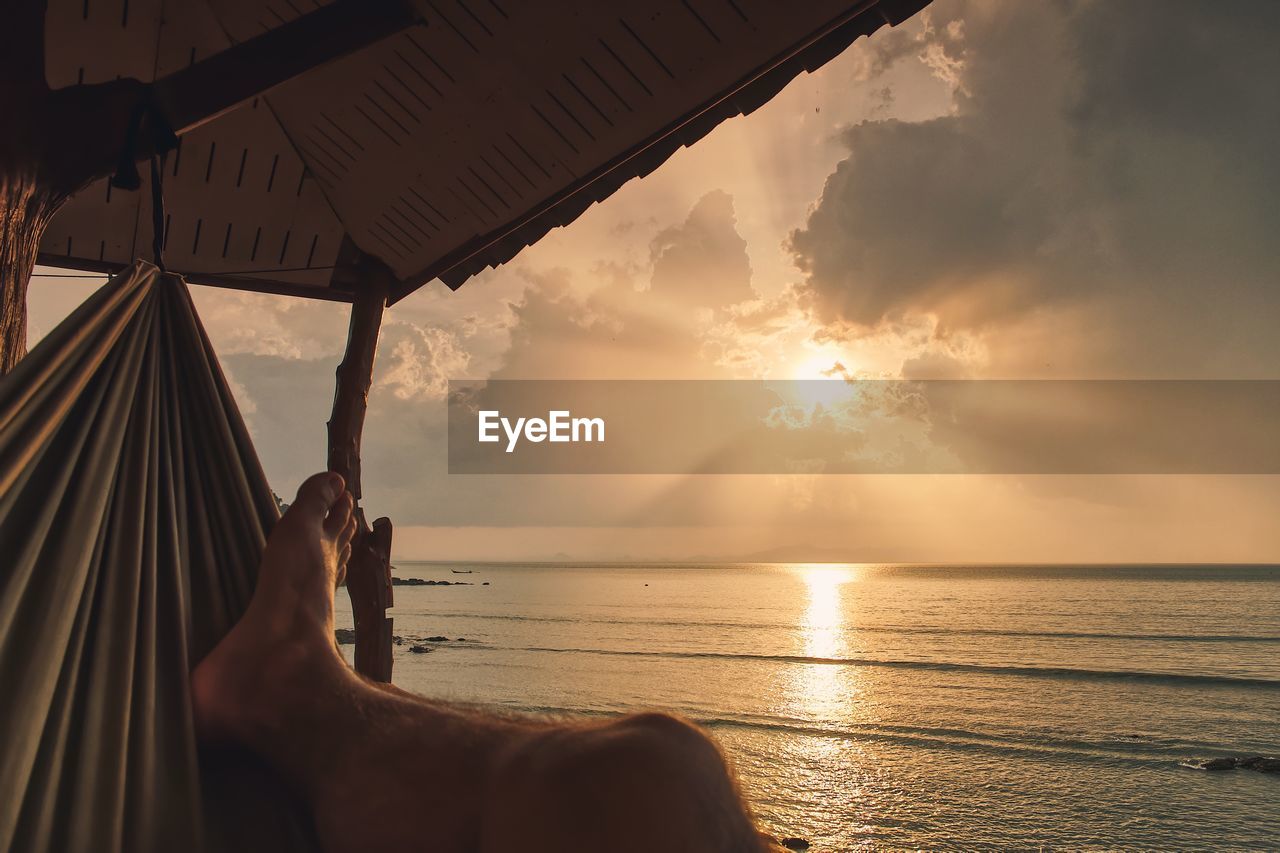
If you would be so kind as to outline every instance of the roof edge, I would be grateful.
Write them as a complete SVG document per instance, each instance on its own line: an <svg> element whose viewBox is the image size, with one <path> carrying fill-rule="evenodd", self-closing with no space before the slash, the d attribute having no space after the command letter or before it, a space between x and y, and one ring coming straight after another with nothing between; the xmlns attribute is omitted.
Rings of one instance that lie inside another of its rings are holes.
<svg viewBox="0 0 1280 853"><path fill-rule="evenodd" d="M477 237L415 274L400 280L389 296L389 306L438 277L453 291L482 270L504 264L556 227L571 224L592 205L609 197L628 181L651 173L683 147L688 147L728 119L749 114L768 102L801 73L812 72L842 53L860 37L874 33L885 25L895 26L907 20L927 6L932 0L864 0L802 42L796 43L725 90L559 192L522 219Z"/></svg>

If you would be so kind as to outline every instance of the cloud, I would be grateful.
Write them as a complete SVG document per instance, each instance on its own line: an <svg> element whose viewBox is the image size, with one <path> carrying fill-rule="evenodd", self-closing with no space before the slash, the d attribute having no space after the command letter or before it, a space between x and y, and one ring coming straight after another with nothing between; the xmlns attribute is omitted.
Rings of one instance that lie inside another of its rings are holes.
<svg viewBox="0 0 1280 853"><path fill-rule="evenodd" d="M466 377L470 362L470 357L458 335L446 329L392 321L383 327L379 343L379 356L376 363L375 394L380 388L400 399L442 400L446 395L449 379Z"/></svg>
<svg viewBox="0 0 1280 853"><path fill-rule="evenodd" d="M1009 370L1034 361L1055 344L1078 371L1127 369L1147 373L1241 372L1254 375L1280 353L1272 328L1280 310L1280 261L1271 239L1280 220L1275 191L1280 170L1273 152L1280 139L1272 80L1280 78L1280 57L1269 36L1280 24L1280 4L1238 1L1216 7L1212 16L1186 0L1038 3L940 0L920 38L900 33L879 47L884 62L915 52L955 86L955 112L923 122L865 121L844 131L849 154L834 170L803 227L792 232L788 244L802 275L799 297L830 334L846 337L921 315L935 317L939 335L979 331L995 342L994 362ZM1039 328L1038 341L1018 331L1024 324Z"/></svg>
<svg viewBox="0 0 1280 853"><path fill-rule="evenodd" d="M583 275L564 267L523 272L528 285L519 299L511 302L510 346L493 378L663 378L699 376L706 378L728 375L734 370L727 350L738 345L732 334L737 328L780 321L786 307L761 302L751 284L751 268L745 240L737 233L732 196L716 189L700 197L681 223L661 229L650 243L650 266L612 262L595 263L587 280L596 285L583 285Z"/></svg>
<svg viewBox="0 0 1280 853"><path fill-rule="evenodd" d="M581 557L731 555L793 542L842 548L868 559L1255 559L1275 554L1276 478L875 477L785 475L728 477L461 477L447 474L443 387L446 378L645 378L802 377L966 378L1036 375L1274 376L1277 260L1270 238L1277 225L1274 84L1280 72L1270 43L1280 4L1221 4L1209 15L1196 3L936 0L922 17L864 40L816 74L801 77L763 109L722 129L501 268L484 272L456 293L433 283L388 312L364 436L365 505L397 522L397 558L490 555L519 559L565 551ZM269 476L283 494L323 464L334 371L346 333L346 306L196 289L202 314L236 384ZM1002 452L1004 435L974 447L936 425L936 409L899 411L887 405L858 415L865 452L904 459L940 443L967 460ZM441 536L459 544L456 553L439 551Z"/></svg>
<svg viewBox="0 0 1280 853"><path fill-rule="evenodd" d="M250 354L295 359L309 359L341 353L348 322L348 310L344 304L194 286L191 291L205 327L222 355Z"/></svg>
<svg viewBox="0 0 1280 853"><path fill-rule="evenodd" d="M300 359L250 353L220 354L225 373L234 378L233 390L242 413L250 413L250 425L255 446L269 481L277 493L288 496L307 475L325 468L327 457L326 423L330 413L334 388L334 371L340 356L321 359Z"/></svg>
<svg viewBox="0 0 1280 853"><path fill-rule="evenodd" d="M443 315L436 324L422 305L393 309L384 323L364 434L363 469L368 510L406 525L466 526L653 524L648 503L662 484L596 476L567 489L564 477L449 476L444 396L449 379L492 377L501 379L722 377L736 375L725 354L742 343L736 330L763 342L804 321L792 298L760 301L752 287L745 241L736 233L732 197L712 191L695 203L681 221L662 229L654 245L653 264L588 259L576 267L517 268L523 288L514 299L496 300L482 321L472 310L446 309L433 294L425 299ZM217 323L232 352L224 357L239 382L238 397L254 408L254 435L272 482L286 489L323 463L324 425L332 395L333 372L340 354L303 358L300 345L278 351L262 344L276 319L262 318L249 325L257 335L238 334L230 323ZM491 347L500 336L506 345L488 370L472 356L478 347ZM734 508L711 500L705 504L719 517L733 517ZM696 489L707 496L722 491L707 480ZM722 284L702 294L699 275ZM245 306L236 304L225 309L228 317ZM685 518L684 524L702 524L702 518ZM511 282L493 283L510 292Z"/></svg>
<svg viewBox="0 0 1280 853"><path fill-rule="evenodd" d="M927 7L904 26L882 29L871 39L846 55L853 69L852 78L858 81L874 83L888 76L903 64L903 60L917 59L940 79L954 87L959 86L959 71L963 63L963 41L964 21L958 17L955 9L949 9L943 3L940 15L937 7Z"/></svg>
<svg viewBox="0 0 1280 853"><path fill-rule="evenodd" d="M746 242L737 231L732 197L721 189L705 194L693 207L683 224L664 229L655 236L651 244L652 267L651 292L677 305L697 308L721 309L757 297L751 285L751 269Z"/></svg>

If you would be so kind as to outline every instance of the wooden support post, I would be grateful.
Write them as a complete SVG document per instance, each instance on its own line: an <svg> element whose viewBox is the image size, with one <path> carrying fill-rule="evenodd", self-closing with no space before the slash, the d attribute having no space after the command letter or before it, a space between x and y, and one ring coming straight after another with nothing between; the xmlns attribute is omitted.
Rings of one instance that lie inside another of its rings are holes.
<svg viewBox="0 0 1280 853"><path fill-rule="evenodd" d="M65 197L42 180L33 165L5 162L0 164L0 377L9 372L26 353L27 297L28 284L45 228Z"/></svg>
<svg viewBox="0 0 1280 853"><path fill-rule="evenodd" d="M383 264L365 256L358 265L359 282L352 307L347 348L336 372L335 398L328 426L328 468L342 475L357 504L356 513L359 527L346 573L346 585L354 612L356 637L355 670L373 680L390 683L392 671L392 621L385 612L393 603L390 570L392 526L388 518L378 518L370 528L359 504L362 495L360 457L361 440L382 316L393 275Z"/></svg>
<svg viewBox="0 0 1280 853"><path fill-rule="evenodd" d="M5 128L0 134L0 377L12 369L25 354L27 309L26 298L28 283L46 225L69 194L46 153L49 139L39 126L45 118L49 91L44 74L44 37L45 3L28 0L20 3L7 3L4 8L5 29L0 38L0 113L6 116Z"/></svg>

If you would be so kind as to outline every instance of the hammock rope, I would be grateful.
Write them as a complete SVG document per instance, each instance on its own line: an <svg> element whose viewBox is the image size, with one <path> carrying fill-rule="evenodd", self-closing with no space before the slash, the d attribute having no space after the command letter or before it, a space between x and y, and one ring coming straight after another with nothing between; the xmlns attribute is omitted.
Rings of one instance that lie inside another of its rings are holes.
<svg viewBox="0 0 1280 853"><path fill-rule="evenodd" d="M27 851L315 850L309 821L270 771L247 754L197 745L188 690L190 670L234 624L249 602L265 537L279 514L240 415L182 280L141 260L106 284L45 338L0 383L0 635L0 730L6 734L0 764L0 850Z"/></svg>

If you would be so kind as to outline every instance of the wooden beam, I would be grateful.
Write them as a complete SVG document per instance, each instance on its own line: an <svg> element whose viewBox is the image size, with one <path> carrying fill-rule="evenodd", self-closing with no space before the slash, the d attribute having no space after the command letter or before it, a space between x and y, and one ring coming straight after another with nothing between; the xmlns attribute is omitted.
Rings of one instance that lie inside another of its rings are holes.
<svg viewBox="0 0 1280 853"><path fill-rule="evenodd" d="M10 121L0 136L0 376L25 354L27 285L46 224L70 195L92 182L140 159L169 144L173 131L185 132L304 73L414 25L419 19L409 0L338 0L151 84L132 79L69 86L50 92L45 79L45 0L10 0L3 11L7 29L0 37L0 113ZM122 186L129 186L131 174L124 170Z"/></svg>
<svg viewBox="0 0 1280 853"><path fill-rule="evenodd" d="M420 19L412 6L404 0L338 0L154 82L151 86L153 103L161 110L175 134L185 133L315 68L359 50L415 24Z"/></svg>
<svg viewBox="0 0 1280 853"><path fill-rule="evenodd" d="M313 69L357 51L416 24L420 18L407 0L334 0L336 1L149 84L129 77L96 84L78 84L50 91L43 84L43 54L20 51L25 69L39 59L39 86L34 81L16 90L27 99L19 103L5 80L0 80L0 113L15 118L14 127L36 138L49 183L68 196L97 178L122 172L122 163L141 160L172 145L175 134L185 133ZM44 7L36 0L18 0L25 14L36 5ZM11 58L0 64L0 69L17 61ZM93 127L95 132L86 136L84 127ZM43 30L43 12L38 18Z"/></svg>
<svg viewBox="0 0 1280 853"><path fill-rule="evenodd" d="M357 672L375 681L390 682L392 671L392 621L385 612L393 603L390 575L391 521L379 517L370 528L359 502L362 496L360 449L381 320L394 274L379 262L367 256L361 259L357 270L362 282L353 300L346 352L336 371L336 389L331 417L328 423L328 468L342 475L357 504L356 514L359 526L346 573L346 585L354 612L356 640L355 664Z"/></svg>
<svg viewBox="0 0 1280 853"><path fill-rule="evenodd" d="M354 297L353 291L327 285L298 283L269 277L270 273L242 273L230 276L216 273L183 272L188 285L201 286L329 301L351 303ZM106 262L91 258L83 258L49 254L41 252L36 259L36 265L75 272L98 272L114 276L128 265L118 263Z"/></svg>
<svg viewBox="0 0 1280 853"><path fill-rule="evenodd" d="M47 0L8 0L4 7L4 30L2 38L4 47L0 52L0 85L8 87L18 86L32 90L47 91L45 69L45 21L47 13ZM20 128L11 126L14 131Z"/></svg>

